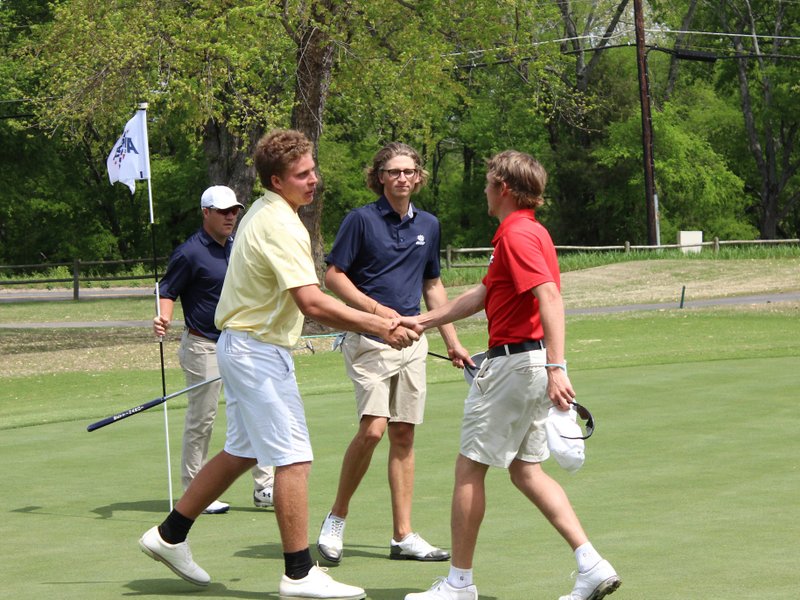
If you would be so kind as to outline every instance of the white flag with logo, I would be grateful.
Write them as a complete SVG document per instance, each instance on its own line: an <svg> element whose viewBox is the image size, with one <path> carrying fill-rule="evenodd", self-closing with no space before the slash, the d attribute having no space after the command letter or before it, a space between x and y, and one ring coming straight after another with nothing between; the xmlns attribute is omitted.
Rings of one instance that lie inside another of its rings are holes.
<svg viewBox="0 0 800 600"><path fill-rule="evenodd" d="M126 125L122 135L117 141L107 159L107 168L111 185L118 181L127 185L130 189L132 194L135 193L135 180L146 180L150 178L146 115L146 111L139 109Z"/></svg>

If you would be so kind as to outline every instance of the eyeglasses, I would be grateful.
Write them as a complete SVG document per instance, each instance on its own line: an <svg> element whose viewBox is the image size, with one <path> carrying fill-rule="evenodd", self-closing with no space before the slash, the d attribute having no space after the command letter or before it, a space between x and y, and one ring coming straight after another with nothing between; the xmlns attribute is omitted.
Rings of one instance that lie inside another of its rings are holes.
<svg viewBox="0 0 800 600"><path fill-rule="evenodd" d="M211 209L218 213L226 216L232 214L237 216L240 210L242 208L238 206L234 206L225 209L221 209L213 208Z"/></svg>
<svg viewBox="0 0 800 600"><path fill-rule="evenodd" d="M586 436L576 436L574 437L561 435L562 438L567 439L581 439L586 440L593 434L595 425L593 417L589 410L584 406L575 401L571 403L580 418L585 421L585 426Z"/></svg>
<svg viewBox="0 0 800 600"><path fill-rule="evenodd" d="M385 173L392 179L398 179L402 173L407 179L410 179L419 172L417 169L381 169L381 171Z"/></svg>

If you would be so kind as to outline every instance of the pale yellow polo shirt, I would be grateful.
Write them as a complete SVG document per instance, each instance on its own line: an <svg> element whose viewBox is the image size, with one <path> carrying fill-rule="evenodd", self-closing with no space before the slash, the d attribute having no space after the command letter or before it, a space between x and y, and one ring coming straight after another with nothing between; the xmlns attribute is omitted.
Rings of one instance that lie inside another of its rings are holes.
<svg viewBox="0 0 800 600"><path fill-rule="evenodd" d="M311 252L310 238L307 230L291 206L278 194L268 191L255 202L243 217L236 233L229 264L215 316L215 324L219 330L227 328L247 332L260 341L290 348L296 344L302 332L303 316L287 290L307 285L319 285Z"/></svg>

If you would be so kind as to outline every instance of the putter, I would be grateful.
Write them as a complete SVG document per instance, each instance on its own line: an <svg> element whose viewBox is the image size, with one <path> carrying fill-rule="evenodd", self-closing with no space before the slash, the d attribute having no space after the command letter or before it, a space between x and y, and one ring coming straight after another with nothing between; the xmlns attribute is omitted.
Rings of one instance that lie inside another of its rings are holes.
<svg viewBox="0 0 800 600"><path fill-rule="evenodd" d="M192 385L171 394L160 397L98 421L87 426L87 431L90 432L144 411L161 404L170 399L192 390L219 380L222 377L218 376L193 385Z"/></svg>

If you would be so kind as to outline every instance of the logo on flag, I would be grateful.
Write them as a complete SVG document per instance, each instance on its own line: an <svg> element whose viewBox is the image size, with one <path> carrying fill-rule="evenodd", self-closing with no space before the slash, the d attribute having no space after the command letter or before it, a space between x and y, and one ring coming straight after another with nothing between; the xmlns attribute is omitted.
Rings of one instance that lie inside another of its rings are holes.
<svg viewBox="0 0 800 600"><path fill-rule="evenodd" d="M132 194L135 193L135 180L146 180L150 178L148 146L146 120L146 111L138 110L134 117L129 120L125 127L122 135L117 141L107 159L107 168L111 185L118 181L127 185L130 189Z"/></svg>

